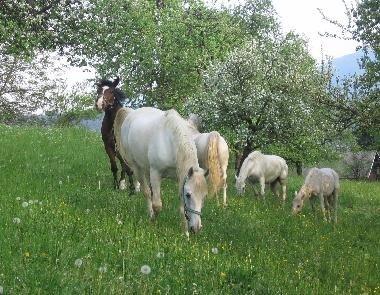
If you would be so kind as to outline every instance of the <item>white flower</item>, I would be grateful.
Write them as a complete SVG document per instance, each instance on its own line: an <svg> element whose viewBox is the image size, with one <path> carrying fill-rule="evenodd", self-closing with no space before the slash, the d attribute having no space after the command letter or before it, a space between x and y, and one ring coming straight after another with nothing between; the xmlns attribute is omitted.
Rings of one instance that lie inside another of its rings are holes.
<svg viewBox="0 0 380 295"><path fill-rule="evenodd" d="M98 270L100 273L106 273L107 272L107 268L104 264L104 266L100 266Z"/></svg>
<svg viewBox="0 0 380 295"><path fill-rule="evenodd" d="M147 265L143 265L140 270L142 274L148 275L149 273L150 275L151 269L148 265Z"/></svg>
<svg viewBox="0 0 380 295"><path fill-rule="evenodd" d="M30 201L27 203L32 204L34 203L33 200L28 200Z"/></svg>
<svg viewBox="0 0 380 295"><path fill-rule="evenodd" d="M22 204L23 209L24 208L28 207L29 203L28 205L28 202L24 201Z"/></svg>
<svg viewBox="0 0 380 295"><path fill-rule="evenodd" d="M74 263L77 268L78 266L78 268L82 266L83 262L83 260L79 258L77 259L76 259Z"/></svg>
<svg viewBox="0 0 380 295"><path fill-rule="evenodd" d="M116 222L120 225L122 225L123 224L121 220L119 220Z"/></svg>
<svg viewBox="0 0 380 295"><path fill-rule="evenodd" d="M14 218L13 219L13 223L18 224L21 222L20 218L16 217Z"/></svg>
<svg viewBox="0 0 380 295"><path fill-rule="evenodd" d="M60 179L59 184L60 185L62 185L62 181Z"/></svg>
<svg viewBox="0 0 380 295"><path fill-rule="evenodd" d="M157 258L163 258L164 256L164 252L158 252L156 255Z"/></svg>
<svg viewBox="0 0 380 295"><path fill-rule="evenodd" d="M212 253L214 254L218 254L218 248L215 247L211 249Z"/></svg>
<svg viewBox="0 0 380 295"><path fill-rule="evenodd" d="M19 201L22 199L20 197L16 197L16 200Z"/></svg>

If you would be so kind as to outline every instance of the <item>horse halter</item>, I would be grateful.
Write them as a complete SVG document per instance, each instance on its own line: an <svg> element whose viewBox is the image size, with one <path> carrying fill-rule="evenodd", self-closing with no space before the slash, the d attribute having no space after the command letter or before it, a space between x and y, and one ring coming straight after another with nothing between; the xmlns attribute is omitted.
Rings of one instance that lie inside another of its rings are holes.
<svg viewBox="0 0 380 295"><path fill-rule="evenodd" d="M185 192L184 191L186 181L187 183L188 178L187 174L186 176L183 183L182 192L182 196L184 204L184 214L187 221L191 220L188 213L192 213L200 216L202 215L201 212L190 208L186 206Z"/></svg>

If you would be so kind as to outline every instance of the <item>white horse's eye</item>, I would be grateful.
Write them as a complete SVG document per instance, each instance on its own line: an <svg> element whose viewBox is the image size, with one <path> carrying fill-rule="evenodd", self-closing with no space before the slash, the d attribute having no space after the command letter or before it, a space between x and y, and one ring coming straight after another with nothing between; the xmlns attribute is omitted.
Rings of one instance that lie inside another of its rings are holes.
<svg viewBox="0 0 380 295"><path fill-rule="evenodd" d="M190 193L186 193L186 196L189 200L191 198L191 194Z"/></svg>

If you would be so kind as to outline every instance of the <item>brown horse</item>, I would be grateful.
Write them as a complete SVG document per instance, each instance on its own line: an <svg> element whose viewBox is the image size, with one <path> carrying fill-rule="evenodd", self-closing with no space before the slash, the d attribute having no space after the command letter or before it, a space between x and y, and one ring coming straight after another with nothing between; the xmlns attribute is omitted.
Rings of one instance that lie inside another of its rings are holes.
<svg viewBox="0 0 380 295"><path fill-rule="evenodd" d="M113 82L108 80L102 80L97 83L97 97L95 103L96 108L101 111L104 111L105 113L102 123L101 130L102 138L107 155L108 155L114 180L114 187L116 188L125 189L125 176L128 175L129 181L129 185L131 192L138 191L139 189L137 184L134 188L133 177L132 178L133 172L127 164L116 150L113 126L116 114L119 109L123 107L122 103L126 98L124 94L120 89L116 88L120 80L118 76ZM121 174L120 179L118 182L117 175L118 168L116 162L116 158L118 158L121 166Z"/></svg>

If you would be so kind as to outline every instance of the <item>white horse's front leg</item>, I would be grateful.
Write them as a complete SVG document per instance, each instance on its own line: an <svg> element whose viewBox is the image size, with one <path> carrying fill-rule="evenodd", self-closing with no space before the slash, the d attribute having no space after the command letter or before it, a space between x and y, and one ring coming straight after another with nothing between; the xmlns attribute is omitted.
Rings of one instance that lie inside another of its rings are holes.
<svg viewBox="0 0 380 295"><path fill-rule="evenodd" d="M162 202L160 194L161 175L160 174L156 169L151 168L150 171L150 182L152 190L152 206L154 213L154 215L158 215L162 208Z"/></svg>
<svg viewBox="0 0 380 295"><path fill-rule="evenodd" d="M326 221L327 222L325 210L325 205L323 193L320 193L319 196L321 209L322 211L324 221Z"/></svg>
<svg viewBox="0 0 380 295"><path fill-rule="evenodd" d="M260 183L261 190L260 194L261 192L261 197L264 198L265 198L265 179L264 177L260 177L259 181Z"/></svg>
<svg viewBox="0 0 380 295"><path fill-rule="evenodd" d="M182 203L181 202L180 208L180 212L182 219L182 224L185 235L186 235L187 239L189 239L189 235L188 224L186 217L185 218L184 207Z"/></svg>
<svg viewBox="0 0 380 295"><path fill-rule="evenodd" d="M226 192L227 190L227 183L228 182L224 181L223 190L223 202L224 206L227 206L227 200L226 202L227 198Z"/></svg>

